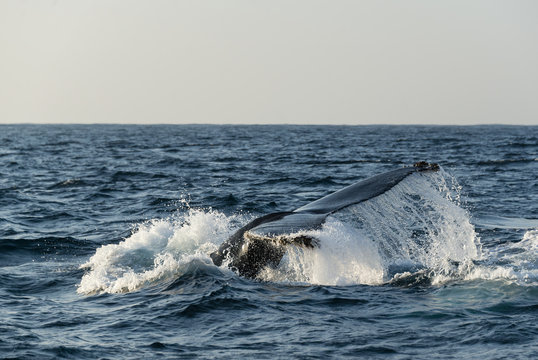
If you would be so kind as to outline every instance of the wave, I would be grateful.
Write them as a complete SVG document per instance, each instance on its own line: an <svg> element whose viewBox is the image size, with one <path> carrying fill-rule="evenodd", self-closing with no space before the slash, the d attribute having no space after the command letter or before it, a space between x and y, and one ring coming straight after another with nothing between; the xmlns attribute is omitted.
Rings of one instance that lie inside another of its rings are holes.
<svg viewBox="0 0 538 360"><path fill-rule="evenodd" d="M480 165L496 165L515 164L523 164L532 163L538 161L538 158L513 158L511 159L491 159L479 161L475 164Z"/></svg>
<svg viewBox="0 0 538 360"><path fill-rule="evenodd" d="M464 275L464 280L474 280L478 279L491 280L503 280L512 281L522 285L537 285L538 281L538 228L531 230L527 230L520 241L501 244L491 249L485 250L483 263L473 267Z"/></svg>
<svg viewBox="0 0 538 360"><path fill-rule="evenodd" d="M528 230L520 242L483 251L479 237L470 221L470 215L460 204L460 187L454 178L441 170L437 173L419 173L411 175L386 193L366 202L347 208L328 217L321 229L299 232L319 239L320 248L312 249L289 247L278 268L266 268L259 274L259 280L297 285L328 285L333 286L390 284L399 286L438 285L453 281L466 281L479 279L513 281L521 285L536 284L538 277L536 266L538 230ZM191 278L192 271L212 274L208 269L216 268L208 256L242 224L249 220L245 214L226 215L213 209L190 209L164 219L157 219L141 224L122 243L103 245L82 267L85 271L77 290L81 294L132 292L147 287L163 287L177 279ZM234 276L224 265L217 271Z"/></svg>
<svg viewBox="0 0 538 360"><path fill-rule="evenodd" d="M474 219L474 223L478 226L483 228L496 229L533 229L538 228L538 219L521 218L515 217L510 217L490 215L482 215Z"/></svg>
<svg viewBox="0 0 538 360"><path fill-rule="evenodd" d="M15 239L4 238L0 240L0 252L1 256L10 257L16 257L23 253L26 253L42 255L46 254L63 255L72 255L75 253L79 253L82 251L88 251L93 248L93 242L86 240L77 239L72 237L45 236L32 239L27 238Z"/></svg>
<svg viewBox="0 0 538 360"><path fill-rule="evenodd" d="M59 182L49 187L50 190L62 188L75 187L89 186L92 185L91 183L77 178L72 178L74 179L69 179L62 181Z"/></svg>

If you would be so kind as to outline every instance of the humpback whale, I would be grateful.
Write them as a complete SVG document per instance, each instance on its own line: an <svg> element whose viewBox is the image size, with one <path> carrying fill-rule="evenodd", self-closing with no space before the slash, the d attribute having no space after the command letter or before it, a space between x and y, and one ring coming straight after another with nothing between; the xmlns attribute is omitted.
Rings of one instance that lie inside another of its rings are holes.
<svg viewBox="0 0 538 360"><path fill-rule="evenodd" d="M239 229L222 244L217 251L210 254L211 259L215 265L220 266L224 263L231 269L240 275L249 278L255 278L259 272L266 266L277 267L286 251L286 246L291 244L311 248L319 246L317 239L297 233L302 230L308 230L319 229L329 215L349 206L360 203L381 195L395 186L408 176L416 172L429 171L436 171L440 168L436 163L418 162L411 166L401 168L377 175L353 184L310 203L291 211L272 213L255 219Z"/></svg>

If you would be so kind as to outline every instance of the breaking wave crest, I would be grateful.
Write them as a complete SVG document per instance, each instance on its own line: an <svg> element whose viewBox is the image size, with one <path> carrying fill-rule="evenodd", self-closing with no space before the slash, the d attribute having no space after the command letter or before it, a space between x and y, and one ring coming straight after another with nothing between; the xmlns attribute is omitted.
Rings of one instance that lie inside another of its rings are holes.
<svg viewBox="0 0 538 360"><path fill-rule="evenodd" d="M336 285L376 285L389 283L394 285L439 284L454 280L506 280L524 284L536 284L538 277L536 266L538 243L538 230L529 230L520 242L483 250L467 211L460 207L460 188L455 179L442 170L436 173L418 173L411 175L386 193L366 202L349 207L330 216L320 230L300 232L319 239L319 248L290 247L277 268L266 268L259 275L259 280L297 284ZM208 256L242 224L249 220L243 215L228 216L211 209L191 209L166 219L155 220L139 225L128 238L118 244L104 245L81 267L87 270L78 287L78 292L83 294L128 292L180 277L191 268L194 261L214 266ZM229 271L223 266L221 271Z"/></svg>

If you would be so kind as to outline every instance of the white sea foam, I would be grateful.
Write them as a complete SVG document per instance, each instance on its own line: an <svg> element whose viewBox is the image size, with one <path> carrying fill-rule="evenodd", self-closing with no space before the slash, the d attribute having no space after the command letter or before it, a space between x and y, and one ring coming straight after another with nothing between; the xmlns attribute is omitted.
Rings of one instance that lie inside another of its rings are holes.
<svg viewBox="0 0 538 360"><path fill-rule="evenodd" d="M318 239L321 247L313 249L307 249L300 247L290 247L277 269L267 268L260 274L260 278L267 281L294 282L329 285L378 284L383 282L383 276L384 272L382 259L375 244L370 240L359 230L333 218L329 218L320 231L302 232Z"/></svg>
<svg viewBox="0 0 538 360"><path fill-rule="evenodd" d="M195 258L211 264L208 254L215 250L222 241L229 236L232 224L236 222L236 217L227 217L223 214L213 210L200 210L192 209L186 213L166 219L154 220L139 226L131 236L118 244L111 244L100 247L87 263L81 266L89 271L82 278L77 291L82 294L87 294L103 292L115 293L132 291L165 278L179 275L183 267Z"/></svg>
<svg viewBox="0 0 538 360"><path fill-rule="evenodd" d="M450 277L455 271L454 267L467 267L471 261L480 258L480 244L466 211L459 207L459 188L455 180L444 172L438 173L413 174L381 196L338 212L330 216L320 231L310 231L309 235L320 239L320 248L312 250L294 248L289 252L277 270L268 269L261 275L264 280L291 281L328 285L380 284L421 269L428 269L433 282L441 282Z"/></svg>
<svg viewBox="0 0 538 360"><path fill-rule="evenodd" d="M431 283L438 284L453 280L500 279L526 284L537 284L538 230L528 230L521 241L483 251L467 212L459 206L459 187L452 177L441 171L437 173L419 173L411 175L386 193L372 200L353 206L329 216L320 230L302 232L319 240L319 248L290 247L278 267L264 269L258 277L262 280L269 281L327 285L382 284L390 281L399 283L418 274L425 274ZM180 276L194 259L212 264L208 254L215 250L239 225L248 221L243 215L227 216L212 209L200 210L193 209L169 218L150 221L138 226L128 238L118 244L103 245L82 267L87 270L78 287L78 293L85 294L105 292L113 293L133 291L162 280Z"/></svg>
<svg viewBox="0 0 538 360"><path fill-rule="evenodd" d="M538 282L538 229L526 231L521 241L513 243L504 244L488 250L484 256L488 260L481 264L473 267L464 277L467 280L474 280L478 279L491 280L505 280L515 282L520 285L536 285Z"/></svg>

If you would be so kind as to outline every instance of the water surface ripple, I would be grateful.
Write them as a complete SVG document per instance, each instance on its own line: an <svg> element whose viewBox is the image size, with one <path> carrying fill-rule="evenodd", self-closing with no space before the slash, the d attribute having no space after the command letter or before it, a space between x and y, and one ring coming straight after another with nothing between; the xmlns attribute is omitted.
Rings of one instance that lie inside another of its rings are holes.
<svg viewBox="0 0 538 360"><path fill-rule="evenodd" d="M0 358L130 359L135 358L272 358L487 359L529 359L538 357L538 127L510 126L254 126L180 125L176 126L92 125L1 125L0 130L0 302ZM261 280L247 280L224 268L214 267L206 256L236 228L257 215L293 209L371 175L407 165L420 160L440 163L454 199L438 198L417 178L379 199L332 220L319 234L326 247L316 254L290 253L281 269L266 272ZM347 215L360 217L362 229L349 228ZM404 231L407 224L415 229L411 234Z"/></svg>

